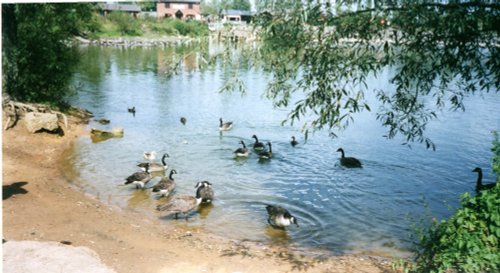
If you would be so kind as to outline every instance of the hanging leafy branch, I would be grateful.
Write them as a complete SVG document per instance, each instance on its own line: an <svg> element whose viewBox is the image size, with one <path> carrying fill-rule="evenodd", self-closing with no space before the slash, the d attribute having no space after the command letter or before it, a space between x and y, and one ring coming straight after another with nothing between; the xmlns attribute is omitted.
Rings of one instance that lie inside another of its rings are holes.
<svg viewBox="0 0 500 273"><path fill-rule="evenodd" d="M403 136L405 145L415 142L425 143L428 148L435 148L433 141L425 136L426 125L437 116L438 111L449 107L450 110L465 109L463 98L468 94L500 90L500 63L499 44L500 5L489 1L452 1L445 3L434 1L376 1L374 6L364 5L353 8L352 3L365 1L338 1L336 6L309 0L306 5L297 6L287 9L263 11L256 20L261 32L262 45L259 54L264 62L264 67L273 74L273 80L268 87L267 96L275 100L277 106L286 106L290 102L291 94L298 91L304 93L304 98L296 103L288 118L289 123L293 123L312 113L315 118L305 125L306 130L329 129L334 136L337 130L347 127L353 120L353 114L371 109L364 98L365 92L374 91L381 104L376 116L388 130L386 137L393 138L399 135ZM376 90L368 85L367 78L378 74L388 67L394 72L390 82L394 88L389 90Z"/></svg>

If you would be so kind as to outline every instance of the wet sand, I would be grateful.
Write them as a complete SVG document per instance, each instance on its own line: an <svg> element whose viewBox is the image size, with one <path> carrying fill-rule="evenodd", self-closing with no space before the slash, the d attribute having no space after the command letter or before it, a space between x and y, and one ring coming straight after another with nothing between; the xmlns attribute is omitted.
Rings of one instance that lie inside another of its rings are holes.
<svg viewBox="0 0 500 273"><path fill-rule="evenodd" d="M204 233L201 229L187 229L174 226L168 229L156 219L149 219L135 212L105 205L95 198L85 194L67 180L62 168L75 140L79 137L89 137L86 125L76 118L70 118L69 127L65 132L65 136L42 133L31 134L25 128L22 119L15 127L3 132L2 142L3 225L3 236L4 240L65 241L75 246L85 246L95 251L104 264L118 272L367 272L371 273L390 272L390 259L379 257L355 255L335 256L328 252L314 251L303 251L276 246L269 246L252 242L231 240Z"/></svg>

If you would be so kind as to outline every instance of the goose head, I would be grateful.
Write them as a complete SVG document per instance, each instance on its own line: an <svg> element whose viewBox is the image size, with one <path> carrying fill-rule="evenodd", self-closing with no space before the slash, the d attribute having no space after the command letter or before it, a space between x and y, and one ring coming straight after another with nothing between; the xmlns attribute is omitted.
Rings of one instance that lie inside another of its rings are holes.
<svg viewBox="0 0 500 273"><path fill-rule="evenodd" d="M478 167L477 167L471 171L474 172L478 172L478 173L482 172L482 169Z"/></svg>
<svg viewBox="0 0 500 273"><path fill-rule="evenodd" d="M177 171L174 169L172 169L169 175L169 179L171 180L175 180L173 178L173 174L177 174Z"/></svg>
<svg viewBox="0 0 500 273"><path fill-rule="evenodd" d="M212 185L210 182L206 181L200 181L202 182L198 182L195 187L195 188L204 187L208 187Z"/></svg>

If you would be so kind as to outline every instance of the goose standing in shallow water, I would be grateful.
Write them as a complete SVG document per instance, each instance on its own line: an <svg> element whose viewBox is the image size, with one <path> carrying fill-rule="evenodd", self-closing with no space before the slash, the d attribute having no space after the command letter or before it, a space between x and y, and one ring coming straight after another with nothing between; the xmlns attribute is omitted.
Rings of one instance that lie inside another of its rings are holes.
<svg viewBox="0 0 500 273"><path fill-rule="evenodd" d="M186 195L173 197L169 202L163 205L159 205L157 208L158 211L164 211L167 213L163 216L167 216L175 213L175 219L178 219L178 214L183 213L186 217L187 221L187 214L198 206L202 202L202 198L197 191L196 197Z"/></svg>
<svg viewBox="0 0 500 273"><path fill-rule="evenodd" d="M299 227L298 223L296 218L290 214L287 210L281 207L277 206L268 205L267 204L266 209L268 213L268 222L273 228L282 229L292 224L292 223L296 225Z"/></svg>
<svg viewBox="0 0 500 273"><path fill-rule="evenodd" d="M168 169L165 159L170 156L166 153L162 156L162 162L161 164L156 162L150 163L139 163L137 166L141 168L143 170L145 170L145 166L148 165L149 167L149 172L157 172L164 171Z"/></svg>
<svg viewBox="0 0 500 273"><path fill-rule="evenodd" d="M143 155L145 159L151 162L155 160L156 158L156 152L154 151L150 151L152 152L144 152Z"/></svg>
<svg viewBox="0 0 500 273"><path fill-rule="evenodd" d="M219 120L220 121L219 130L222 131L226 131L231 129L233 125L233 122L226 122L224 123L221 117Z"/></svg>
<svg viewBox="0 0 500 273"><path fill-rule="evenodd" d="M260 142L259 141L256 135L255 134L251 137L255 139L255 144L254 142L253 148L258 151L260 151L264 150L265 146L264 143Z"/></svg>
<svg viewBox="0 0 500 273"><path fill-rule="evenodd" d="M362 166L361 162L357 159L353 157L345 157L344 151L342 148L338 148L337 152L341 152L341 157L340 161L341 165L342 165L349 168L361 168Z"/></svg>
<svg viewBox="0 0 500 273"><path fill-rule="evenodd" d="M235 150L234 153L235 153L237 157L247 157L249 156L249 152L247 148L246 147L246 146L242 139L240 142L243 146L241 149L241 147Z"/></svg>
<svg viewBox="0 0 500 273"><path fill-rule="evenodd" d="M476 194L477 194L482 190L487 190L492 188L495 187L496 183L482 184L482 169L478 167L477 167L472 171L478 173L478 178L476 184Z"/></svg>
<svg viewBox="0 0 500 273"><path fill-rule="evenodd" d="M176 170L174 168L170 173L169 177L164 177L153 187L152 192L157 192L160 194L160 198L162 196L167 196L172 193L176 186L176 184L173 177L173 174L177 174Z"/></svg>
<svg viewBox="0 0 500 273"><path fill-rule="evenodd" d="M207 203L213 202L212 201L214 197L214 192L211 186L212 185L210 182L206 181L201 181L203 182L198 182L195 187L197 190L197 197L198 195L202 197L202 202Z"/></svg>
<svg viewBox="0 0 500 273"><path fill-rule="evenodd" d="M144 188L144 185L149 182L152 178L151 174L149 172L149 166L145 166L145 171L136 172L131 175L124 180L126 180L125 185L129 184L133 184L136 185L136 188Z"/></svg>
<svg viewBox="0 0 500 273"><path fill-rule="evenodd" d="M260 153L259 154L259 158L262 159L270 159L272 156L272 146L270 142L267 142L267 144L269 147L269 151L264 151Z"/></svg>
<svg viewBox="0 0 500 273"><path fill-rule="evenodd" d="M298 141L297 142L295 136L292 136L292 138L291 142L290 142L293 147L294 147L299 144Z"/></svg>

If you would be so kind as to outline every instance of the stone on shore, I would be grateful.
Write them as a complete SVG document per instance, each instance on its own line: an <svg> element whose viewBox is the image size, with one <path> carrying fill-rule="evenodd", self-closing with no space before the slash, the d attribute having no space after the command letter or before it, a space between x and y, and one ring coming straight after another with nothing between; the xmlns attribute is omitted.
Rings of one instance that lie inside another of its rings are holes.
<svg viewBox="0 0 500 273"><path fill-rule="evenodd" d="M86 247L78 247L70 246L55 242L23 241L8 241L3 244L3 271L13 273L46 273L61 272L84 273L90 272L97 273L115 273L115 271L109 268L101 262L97 254L92 250Z"/></svg>
<svg viewBox="0 0 500 273"><path fill-rule="evenodd" d="M40 113L30 112L25 114L25 123L26 127L29 132L34 133L40 130L44 129L51 132L56 132L59 128L58 119L57 114L49 113Z"/></svg>

